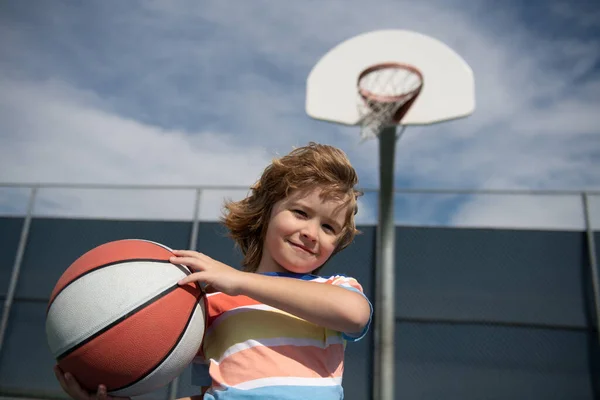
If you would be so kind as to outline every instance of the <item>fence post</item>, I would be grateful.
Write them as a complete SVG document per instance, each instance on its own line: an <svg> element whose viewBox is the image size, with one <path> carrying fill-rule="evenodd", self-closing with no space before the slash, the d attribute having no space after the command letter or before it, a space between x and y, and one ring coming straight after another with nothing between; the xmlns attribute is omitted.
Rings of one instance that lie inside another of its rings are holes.
<svg viewBox="0 0 600 400"><path fill-rule="evenodd" d="M23 258L28 239L33 210L38 188L34 186L32 187L27 210L27 213L24 220L20 238L7 293L3 309L2 318L0 322L0 353L1 353L3 345L5 334L7 328L9 316L12 306L17 285Z"/></svg>
<svg viewBox="0 0 600 400"><path fill-rule="evenodd" d="M598 267L594 236L594 231L590 220L588 195L585 191L581 193L582 199L587 242L588 256L592 281L594 296L594 301L596 320L596 332L598 337L598 341L600 344L600 289Z"/></svg>

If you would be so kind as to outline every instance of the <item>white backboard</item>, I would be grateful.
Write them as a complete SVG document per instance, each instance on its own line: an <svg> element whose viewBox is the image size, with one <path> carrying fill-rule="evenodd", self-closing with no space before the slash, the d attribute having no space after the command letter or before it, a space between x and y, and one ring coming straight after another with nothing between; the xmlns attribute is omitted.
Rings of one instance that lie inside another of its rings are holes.
<svg viewBox="0 0 600 400"><path fill-rule="evenodd" d="M475 106L474 77L471 67L452 49L438 40L419 33L403 30L382 30L365 33L346 40L332 49L322 57L312 69L307 79L306 96L306 112L311 118L349 125L358 125L361 119L359 109L362 105L362 101L357 91L357 81L360 73L371 65L387 62L397 62L414 66L422 73L424 82L422 91L402 121L402 125L425 125L465 117L473 113Z"/></svg>

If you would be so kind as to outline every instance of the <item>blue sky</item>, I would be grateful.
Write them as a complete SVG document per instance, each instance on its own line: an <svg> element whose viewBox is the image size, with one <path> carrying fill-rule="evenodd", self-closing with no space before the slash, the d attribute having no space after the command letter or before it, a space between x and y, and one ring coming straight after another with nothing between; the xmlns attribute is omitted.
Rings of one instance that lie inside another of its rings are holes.
<svg viewBox="0 0 600 400"><path fill-rule="evenodd" d="M249 186L271 159L311 140L334 144L346 151L358 170L362 187L378 187L377 141L359 143L358 128L339 126L309 119L304 112L305 79L315 62L337 43L367 31L392 28L413 30L438 38L459 52L475 70L477 109L471 118L434 126L408 129L397 147L396 176L399 187L498 189L600 189L600 8L592 1L466 1L295 1L94 1L81 4L51 0L37 3L6 1L0 4L0 182L62 182L189 185L216 184ZM410 200L398 195L397 221L406 223L581 228L580 199L575 198L410 195ZM51 214L130 217L145 216L189 218L193 193L68 191L44 190L37 212ZM223 195L241 197L244 191L208 193L203 197L202 217L209 219L217 215ZM375 196L364 196L360 221L375 221ZM0 204L10 210L23 191L0 188ZM594 220L600 220L600 201L593 198Z"/></svg>

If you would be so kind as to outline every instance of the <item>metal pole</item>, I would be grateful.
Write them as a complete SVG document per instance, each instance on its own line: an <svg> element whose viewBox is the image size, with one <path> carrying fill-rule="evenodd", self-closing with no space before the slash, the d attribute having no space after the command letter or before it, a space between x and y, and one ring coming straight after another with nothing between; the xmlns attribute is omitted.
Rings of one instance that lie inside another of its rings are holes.
<svg viewBox="0 0 600 400"><path fill-rule="evenodd" d="M197 247L197 241L199 225L199 217L202 189L196 189L196 194L194 207L194 211L192 229L189 246L189 249L195 251Z"/></svg>
<svg viewBox="0 0 600 400"><path fill-rule="evenodd" d="M199 224L199 214L201 197L202 189L198 188L195 191L194 209L193 214L192 229L189 242L188 249L191 250L196 250L197 246L196 246L198 234ZM173 400L177 399L179 377L176 377L169 385L168 400Z"/></svg>
<svg viewBox="0 0 600 400"><path fill-rule="evenodd" d="M14 263L6 298L4 303L2 317L0 324L0 353L1 353L3 345L5 334L7 328L9 316L16 290L19 275L25 250L27 243L36 195L37 195L37 187L32 187L27 210L27 212L23 224L21 235Z"/></svg>
<svg viewBox="0 0 600 400"><path fill-rule="evenodd" d="M376 291L375 364L375 381L373 393L376 400L394 400L395 367L395 352L394 348L395 334L395 262L394 258L395 240L394 207L394 175L395 151L397 136L396 127L383 128L379 135L380 181L379 204L379 215L377 247L376 276Z"/></svg>
<svg viewBox="0 0 600 400"><path fill-rule="evenodd" d="M598 267L596 253L593 228L591 224L589 213L588 194L584 192L581 194L584 214L584 219L586 232L588 253L592 283L594 294L594 301L596 316L596 331L599 344L600 342L600 288Z"/></svg>

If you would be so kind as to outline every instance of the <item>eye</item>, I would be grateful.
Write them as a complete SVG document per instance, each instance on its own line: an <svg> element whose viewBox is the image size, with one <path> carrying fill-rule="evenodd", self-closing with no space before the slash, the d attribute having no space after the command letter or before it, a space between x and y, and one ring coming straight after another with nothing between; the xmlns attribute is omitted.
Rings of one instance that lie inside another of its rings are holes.
<svg viewBox="0 0 600 400"><path fill-rule="evenodd" d="M301 217L305 218L307 217L307 213L304 212L304 211L296 209L292 210L293 213Z"/></svg>
<svg viewBox="0 0 600 400"><path fill-rule="evenodd" d="M335 230L332 226L328 224L324 224L323 227L326 230L332 233L332 234L336 234Z"/></svg>

